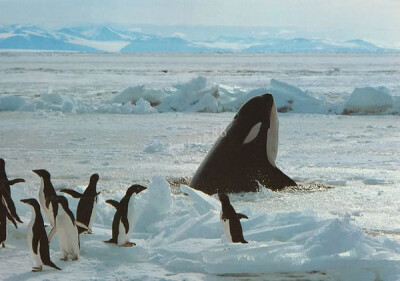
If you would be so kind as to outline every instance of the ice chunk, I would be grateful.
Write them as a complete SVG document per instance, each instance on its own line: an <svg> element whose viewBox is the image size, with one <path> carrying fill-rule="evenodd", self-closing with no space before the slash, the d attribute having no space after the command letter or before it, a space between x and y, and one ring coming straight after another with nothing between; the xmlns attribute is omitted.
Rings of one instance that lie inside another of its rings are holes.
<svg viewBox="0 0 400 281"><path fill-rule="evenodd" d="M217 113L222 111L222 108L216 98L210 94L205 94L196 104L191 107L190 107L189 111L194 112L206 112Z"/></svg>
<svg viewBox="0 0 400 281"><path fill-rule="evenodd" d="M372 88L374 87L366 87L364 88L356 88L351 95L344 105L343 114L371 114L382 113L393 107L393 99L390 90L385 87Z"/></svg>
<svg viewBox="0 0 400 281"><path fill-rule="evenodd" d="M170 187L168 183L162 176L156 176L152 178L151 182L146 191L142 192L140 200L135 201L135 207L137 211L137 221L135 227L135 231L143 232L147 232L150 228L147 227L155 223L160 221L167 216L169 212L172 205L172 201L171 196Z"/></svg>
<svg viewBox="0 0 400 281"><path fill-rule="evenodd" d="M55 93L45 93L41 95L41 99L46 102L57 105L62 105L64 101L62 97L59 94Z"/></svg>
<svg viewBox="0 0 400 281"><path fill-rule="evenodd" d="M6 96L0 98L0 111L15 111L19 109L24 106L25 102L25 99L21 97L17 96Z"/></svg>
<svg viewBox="0 0 400 281"><path fill-rule="evenodd" d="M153 108L148 101L141 98L136 103L133 109L133 113L136 114L149 114L158 113L157 109Z"/></svg>

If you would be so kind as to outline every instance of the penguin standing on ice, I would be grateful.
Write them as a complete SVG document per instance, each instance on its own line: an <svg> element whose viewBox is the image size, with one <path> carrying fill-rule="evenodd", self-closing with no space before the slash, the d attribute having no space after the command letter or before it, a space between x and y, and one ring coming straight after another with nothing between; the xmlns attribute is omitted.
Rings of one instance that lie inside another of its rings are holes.
<svg viewBox="0 0 400 281"><path fill-rule="evenodd" d="M14 202L11 196L11 190L10 186L16 183L25 182L24 179L19 178L12 180L8 180L7 175L5 169L5 163L4 159L0 158L0 246L4 248L5 247L5 243L7 236L7 217L17 229L17 223L23 223L17 214Z"/></svg>
<svg viewBox="0 0 400 281"><path fill-rule="evenodd" d="M134 198L136 193L137 194L148 188L140 185L131 185L126 192L125 196L118 202L114 200L107 200L106 202L110 204L116 208L116 212L113 219L112 228L112 239L103 242L117 244L118 246L131 247L135 245L135 243L130 242L130 240L133 230L135 222Z"/></svg>
<svg viewBox="0 0 400 281"><path fill-rule="evenodd" d="M0 246L4 248L7 237L7 218L12 222L16 229L17 228L18 228L16 219L11 214L10 210L10 206L14 208L15 212L15 208L14 203L9 193L6 192L4 188L2 183L0 181Z"/></svg>
<svg viewBox="0 0 400 281"><path fill-rule="evenodd" d="M15 226L17 228L16 222L23 223L19 217L16 211L15 205L11 197L11 190L10 186L16 184L16 183L25 182L25 180L20 178L9 180L8 179L5 169L5 163L4 159L0 158L0 196L2 196L0 202L1 200L7 210L7 216L9 219Z"/></svg>
<svg viewBox="0 0 400 281"><path fill-rule="evenodd" d="M247 216L240 213L236 213L233 207L230 203L229 197L225 194L219 194L219 198L222 205L222 209L220 217L223 229L224 234L228 243L248 243L244 238L241 224L239 219L248 219Z"/></svg>
<svg viewBox="0 0 400 281"><path fill-rule="evenodd" d="M72 260L76 262L79 258L80 243L77 225L87 229L85 225L81 223L76 221L72 212L69 208L67 199L63 196L58 196L47 199L52 201L53 205L53 209L54 219L55 224L50 232L48 240L50 242L55 233L57 233L59 242L60 248L63 254L62 261L67 261L69 254L73 256Z"/></svg>
<svg viewBox="0 0 400 281"><path fill-rule="evenodd" d="M41 179L41 185L39 191L39 198L40 206L41 206L46 217L52 226L54 226L53 205L54 204L52 200L48 199L57 195L53 186L51 182L51 176L50 174L47 170L41 169L38 170L33 170L33 172L37 174Z"/></svg>
<svg viewBox="0 0 400 281"><path fill-rule="evenodd" d="M93 224L96 212L97 207L98 195L101 193L96 191L97 183L99 179L99 174L94 174L90 177L90 181L88 186L82 194L76 191L69 189L64 189L60 190L60 191L68 194L75 198L80 198L77 208L76 215L76 219L81 223L87 226L87 228L91 229ZM78 226L78 230L79 234L86 231L86 229ZM90 234L92 232L87 232Z"/></svg>
<svg viewBox="0 0 400 281"><path fill-rule="evenodd" d="M31 251L35 261L36 266L32 268L32 272L37 272L42 271L43 264L58 270L62 270L54 264L50 259L49 248L49 244L46 231L45 231L43 218L41 214L39 202L35 199L31 198L32 199L22 199L21 202L30 205L32 209L32 218L27 228L27 239L28 245Z"/></svg>

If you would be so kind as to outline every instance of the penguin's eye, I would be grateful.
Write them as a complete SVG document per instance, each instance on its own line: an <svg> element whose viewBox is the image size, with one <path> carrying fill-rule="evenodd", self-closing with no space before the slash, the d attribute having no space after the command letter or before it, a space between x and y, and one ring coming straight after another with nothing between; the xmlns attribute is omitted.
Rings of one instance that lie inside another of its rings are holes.
<svg viewBox="0 0 400 281"><path fill-rule="evenodd" d="M224 219L222 220L225 222L228 220Z"/></svg>

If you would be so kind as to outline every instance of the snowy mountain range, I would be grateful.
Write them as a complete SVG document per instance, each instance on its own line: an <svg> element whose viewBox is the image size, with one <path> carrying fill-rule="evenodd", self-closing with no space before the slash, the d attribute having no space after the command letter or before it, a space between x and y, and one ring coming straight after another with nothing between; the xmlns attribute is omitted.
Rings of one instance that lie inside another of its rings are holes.
<svg viewBox="0 0 400 281"><path fill-rule="evenodd" d="M184 34L177 33L169 36L145 33L134 29L124 28L117 28L110 26L83 26L54 30L50 31L36 26L24 25L11 25L7 26L0 26L0 49L16 50L38 50L92 52L190 52L241 52L245 53L280 52L331 52L348 53L352 52L359 53L372 53L399 52L400 50L386 49L362 40L355 40L340 42L318 39L292 38L264 38L220 36L210 40L186 40Z"/></svg>

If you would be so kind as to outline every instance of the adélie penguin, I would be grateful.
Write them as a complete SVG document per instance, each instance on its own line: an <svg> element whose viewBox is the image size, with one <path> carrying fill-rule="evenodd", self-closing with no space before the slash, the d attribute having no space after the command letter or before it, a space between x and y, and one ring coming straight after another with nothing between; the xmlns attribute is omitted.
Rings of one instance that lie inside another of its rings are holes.
<svg viewBox="0 0 400 281"><path fill-rule="evenodd" d="M50 258L49 248L49 244L46 231L45 230L43 218L41 214L39 202L35 199L31 198L32 199L22 199L21 202L30 205L32 209L32 218L27 228L27 240L29 248L31 251L35 261L36 266L32 268L32 272L37 272L42 271L43 265L51 267L58 270L62 270L52 262Z"/></svg>
<svg viewBox="0 0 400 281"><path fill-rule="evenodd" d="M16 222L23 223L19 217L16 211L15 205L12 199L11 194L11 190L10 186L13 185L17 183L25 182L25 180L20 178L15 179L11 180L8 179L5 169L5 163L4 159L0 158L0 196L2 196L0 199L4 205L6 207L7 211L6 215L8 218L14 225L17 229L17 225Z"/></svg>
<svg viewBox="0 0 400 281"><path fill-rule="evenodd" d="M24 179L19 178L12 180L8 180L8 178L5 169L5 163L4 159L0 158L0 246L4 248L7 236L7 219L11 221L17 229L17 223L23 223L17 214L15 205L13 200L11 196L11 190L10 186L16 183L25 182Z"/></svg>
<svg viewBox="0 0 400 281"><path fill-rule="evenodd" d="M117 244L118 246L131 247L135 245L135 243L130 242L130 240L133 230L135 222L134 198L136 194L141 192L147 188L136 184L129 187L124 197L118 202L114 200L107 200L106 202L110 204L116 208L116 212L113 219L112 228L112 239L103 242Z"/></svg>
<svg viewBox="0 0 400 281"><path fill-rule="evenodd" d="M80 242L77 225L78 225L86 229L85 225L75 220L74 216L72 212L69 208L67 199L63 196L55 196L48 199L48 201L52 201L53 205L53 209L54 219L55 224L51 230L48 239L50 243L53 236L57 233L59 242L60 248L63 254L62 261L67 261L70 254L73 261L79 260Z"/></svg>
<svg viewBox="0 0 400 281"><path fill-rule="evenodd" d="M51 226L54 226L54 222L53 209L54 208L52 200L49 200L49 198L57 196L57 195L51 181L51 176L50 174L47 170L41 169L37 170L33 170L33 172L37 174L41 179L41 185L39 191L39 201L43 211Z"/></svg>
<svg viewBox="0 0 400 281"><path fill-rule="evenodd" d="M82 194L78 192L70 189L64 189L60 190L60 191L68 194L75 198L79 198L80 199L77 207L76 216L77 221L87 226L87 228L91 229L95 218L97 206L98 196L101 193L96 191L97 183L99 179L99 174L94 174L90 177L90 181L88 186ZM78 231L80 235L83 232L88 231L84 228L78 226ZM92 232L87 232L90 234Z"/></svg>
<svg viewBox="0 0 400 281"><path fill-rule="evenodd" d="M219 198L221 202L222 206L220 217L224 234L228 243L248 243L244 238L241 224L240 219L248 219L247 216L240 213L236 213L235 209L233 207L230 202L228 195L224 194L219 194Z"/></svg>

